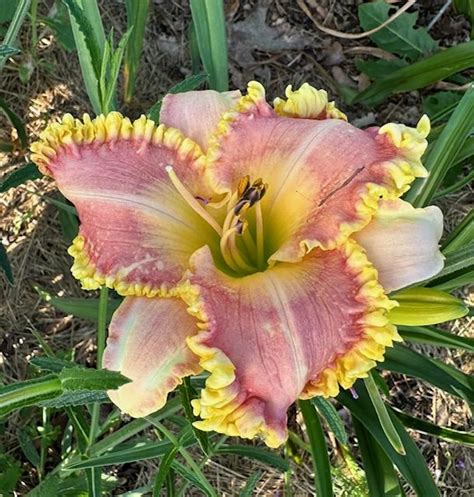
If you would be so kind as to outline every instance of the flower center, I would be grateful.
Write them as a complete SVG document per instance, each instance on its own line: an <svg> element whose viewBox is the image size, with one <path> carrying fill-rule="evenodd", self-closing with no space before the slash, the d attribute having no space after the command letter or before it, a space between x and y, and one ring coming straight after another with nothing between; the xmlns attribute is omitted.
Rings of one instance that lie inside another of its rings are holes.
<svg viewBox="0 0 474 497"><path fill-rule="evenodd" d="M166 169L172 183L176 189L191 208L215 230L219 237L220 254L228 267L237 274L250 274L266 269L264 233L262 210L260 201L265 194L268 187L260 178L252 182L248 175L241 179L236 190L229 198L225 206L225 213L221 217L221 223L207 211L201 199L193 196L180 180L174 171L172 166L168 165ZM253 216L249 219L251 212Z"/></svg>

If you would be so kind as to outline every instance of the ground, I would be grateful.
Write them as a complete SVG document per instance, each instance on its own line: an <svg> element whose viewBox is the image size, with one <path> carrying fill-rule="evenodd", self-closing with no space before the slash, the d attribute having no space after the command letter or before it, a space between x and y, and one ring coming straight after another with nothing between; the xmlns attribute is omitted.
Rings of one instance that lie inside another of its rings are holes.
<svg viewBox="0 0 474 497"><path fill-rule="evenodd" d="M13 268L16 285L10 286L0 276L0 369L3 382L9 383L26 377L28 359L40 353L37 333L55 350L73 350L77 362L93 366L95 333L93 324L62 314L44 301L38 290L61 296L80 296L84 294L68 270L71 264L57 209L46 200L55 194L54 185L46 178L12 190L0 199L0 233ZM377 52L368 38L353 40L331 36L317 29L300 7L300 1L282 0L264 2L231 0L226 3L230 40L231 86L242 88L249 79L257 79L266 85L270 99L281 95L287 84L298 85L305 81L328 90L332 98L341 99L335 92L335 82L347 84L360 91L369 83L356 68L354 58ZM48 122L66 112L78 115L90 110L75 53L67 53L59 47L45 26L39 30L39 43L30 80L26 83L20 82L16 63L9 62L0 77L3 98L26 121L30 137L35 137ZM144 53L135 98L130 104L120 106L120 110L134 118L147 111L167 89L191 73L186 31L190 20L188 1L154 0L146 33ZM442 425L469 430L470 412L464 404L425 384L395 374L389 378L393 405ZM453 497L469 496L474 492L473 455L467 449L424 436L415 436L445 496ZM205 470L222 495L236 495L247 478L258 469L265 471L256 495L281 495L284 487L283 476L262 465L240 459L228 457L210 463ZM395 95L375 109L357 108L346 109L351 120L362 126L384 123L389 120L413 124L419 119L422 99L429 90ZM306 0L306 4L324 25L345 33L358 32L357 9L358 1L322 1ZM445 47L468 40L469 24L450 7L431 29L431 34ZM18 495L23 495L37 483L37 475L28 466L18 447L17 430L30 420L14 414L6 425L2 443L8 452L24 460L25 473ZM441 206L445 212L447 233L472 207L474 202L472 186L455 195L448 196ZM156 470L158 463L145 462L112 469L121 479L121 490L142 486ZM113 27L116 33L123 33L125 24L125 9L122 3L107 0L100 2L106 30ZM310 495L312 490L311 462L305 460L295 465L291 483L295 495ZM472 362L467 354L424 346L424 352L457 366L469 373ZM427 26L446 1L418 1L419 24ZM7 173L24 159L18 154L0 154L0 173ZM472 336L472 321L465 319L451 325L452 332ZM1 115L0 139L10 136L10 126ZM31 32L26 26L21 33L22 46L31 46ZM339 495L353 495L340 476ZM46 14L52 2L40 2L40 12ZM64 420L59 415L55 421L59 426Z"/></svg>

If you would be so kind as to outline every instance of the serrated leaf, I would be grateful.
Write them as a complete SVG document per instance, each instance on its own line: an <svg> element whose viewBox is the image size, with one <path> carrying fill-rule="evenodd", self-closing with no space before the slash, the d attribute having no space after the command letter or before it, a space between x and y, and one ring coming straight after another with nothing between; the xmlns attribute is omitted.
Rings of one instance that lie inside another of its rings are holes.
<svg viewBox="0 0 474 497"><path fill-rule="evenodd" d="M102 369L100 370L76 367L72 368L64 368L58 375L61 382L61 385L64 390L98 390L96 391L114 390L125 384L130 382L130 380L118 372Z"/></svg>
<svg viewBox="0 0 474 497"><path fill-rule="evenodd" d="M345 445L348 443L348 439L347 434L345 430L344 424L332 403L328 400L322 397L315 397L311 400L319 412L324 418L328 424L331 430L340 442Z"/></svg>
<svg viewBox="0 0 474 497"><path fill-rule="evenodd" d="M358 59L355 63L358 70L364 73L374 80L378 80L382 79L386 77L392 73L408 65L408 63L402 59L398 59L388 60L380 59L364 60Z"/></svg>
<svg viewBox="0 0 474 497"><path fill-rule="evenodd" d="M77 364L66 360L53 357L46 357L40 356L38 357L34 357L30 360L30 364L43 370L51 372L59 372L66 368L77 367Z"/></svg>
<svg viewBox="0 0 474 497"><path fill-rule="evenodd" d="M104 391L92 390L87 390L83 391L78 390L66 392L52 399L37 403L42 407L49 408L60 408L90 404L97 402L106 403L110 401L107 395Z"/></svg>
<svg viewBox="0 0 474 497"><path fill-rule="evenodd" d="M7 45L4 44L0 45L0 58L6 57L4 58L6 58L16 54L20 53L20 49Z"/></svg>
<svg viewBox="0 0 474 497"><path fill-rule="evenodd" d="M6 177L2 177L2 180L0 184L0 191L1 193L5 192L11 188L19 186L27 181L41 178L42 176L35 164L29 163L11 172Z"/></svg>
<svg viewBox="0 0 474 497"><path fill-rule="evenodd" d="M56 308L65 313L70 314L79 318L90 320L96 322L98 318L99 303L99 299L91 298L81 298L51 297L48 301ZM118 308L122 301L117 299L110 299L107 304L107 323L111 320L113 314Z"/></svg>
<svg viewBox="0 0 474 497"><path fill-rule="evenodd" d="M397 55L404 56L413 61L423 56L428 55L434 52L438 49L438 44L429 34L425 28L415 28L415 24L417 20L418 14L405 12L385 27L370 36L371 40L373 41L381 48ZM364 3L359 5L358 12L360 22L364 31L368 31L379 26L389 18L391 7L384 2L380 2Z"/></svg>
<svg viewBox="0 0 474 497"><path fill-rule="evenodd" d="M4 272L7 279L12 285L14 282L13 274L6 250L2 243L0 241L0 269Z"/></svg>

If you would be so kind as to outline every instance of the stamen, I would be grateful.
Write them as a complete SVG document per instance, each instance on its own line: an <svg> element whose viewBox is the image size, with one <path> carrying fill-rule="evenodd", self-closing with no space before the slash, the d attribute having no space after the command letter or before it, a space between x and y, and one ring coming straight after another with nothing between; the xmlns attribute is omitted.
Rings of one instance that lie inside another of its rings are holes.
<svg viewBox="0 0 474 497"><path fill-rule="evenodd" d="M261 204L260 202L257 202L255 209L256 233L257 262L259 267L263 267L264 263L264 239L263 222L263 218Z"/></svg>
<svg viewBox="0 0 474 497"><path fill-rule="evenodd" d="M236 243L236 235L242 234L246 226L244 222L238 220L231 228L224 232L220 242L221 252L226 262L234 271L239 272L243 271L252 272L256 270L256 268L252 266L244 259L239 250Z"/></svg>
<svg viewBox="0 0 474 497"><path fill-rule="evenodd" d="M173 167L171 165L167 165L165 169L169 176L171 181L176 189L192 209L200 216L217 232L219 236L222 236L222 229L215 219L211 216L191 193L190 193L179 179L174 171Z"/></svg>

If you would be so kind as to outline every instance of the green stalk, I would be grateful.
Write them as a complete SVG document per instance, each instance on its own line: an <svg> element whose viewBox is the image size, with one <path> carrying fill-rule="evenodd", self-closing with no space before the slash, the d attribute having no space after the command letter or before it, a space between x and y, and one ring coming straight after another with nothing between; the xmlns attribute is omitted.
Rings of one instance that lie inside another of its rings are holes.
<svg viewBox="0 0 474 497"><path fill-rule="evenodd" d="M30 18L32 30L31 43L31 52L34 60L36 55L36 50L38 38L37 33L37 16L38 4L38 0L32 0L30 14Z"/></svg>
<svg viewBox="0 0 474 497"><path fill-rule="evenodd" d="M2 44L11 46L16 40L20 29L26 15L29 9L31 0L21 0L19 2L13 18L10 24ZM0 72L4 66L7 57L0 57Z"/></svg>
<svg viewBox="0 0 474 497"><path fill-rule="evenodd" d="M307 400L300 400L298 403L305 423L309 440L314 471L314 478L316 494L319 497L333 497L333 492L331 474L331 470L328 452L320 419L312 403Z"/></svg>
<svg viewBox="0 0 474 497"><path fill-rule="evenodd" d="M392 446L399 454L404 455L406 454L405 449L398 433L395 428L384 403L381 397L376 384L371 373L369 375L364 381L366 387L371 400L378 417L383 430L387 438Z"/></svg>

